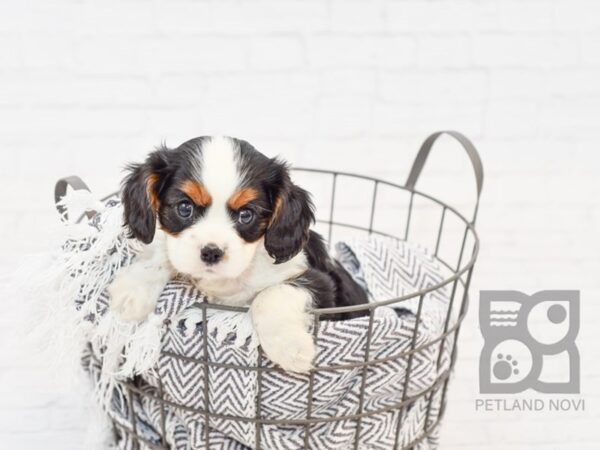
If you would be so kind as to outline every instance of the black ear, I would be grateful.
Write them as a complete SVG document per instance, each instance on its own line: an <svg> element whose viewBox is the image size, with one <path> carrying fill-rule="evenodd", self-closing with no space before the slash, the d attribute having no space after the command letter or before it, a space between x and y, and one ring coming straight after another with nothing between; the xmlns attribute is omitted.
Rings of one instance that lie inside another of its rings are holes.
<svg viewBox="0 0 600 450"><path fill-rule="evenodd" d="M159 205L158 200L158 194L165 181L168 171L167 155L169 151L164 148L151 153L144 163L131 165L127 167L129 174L123 181L121 198L124 209L124 224L128 227L130 237L135 238L147 244L151 243L154 237L156 226L156 219Z"/></svg>
<svg viewBox="0 0 600 450"><path fill-rule="evenodd" d="M275 259L275 263L279 264L287 261L298 254L308 240L310 225L315 221L314 207L309 194L303 189L295 185L291 182L286 166L275 161L278 173L275 183L276 188L273 198L273 215L265 233L264 245L269 255Z"/></svg>

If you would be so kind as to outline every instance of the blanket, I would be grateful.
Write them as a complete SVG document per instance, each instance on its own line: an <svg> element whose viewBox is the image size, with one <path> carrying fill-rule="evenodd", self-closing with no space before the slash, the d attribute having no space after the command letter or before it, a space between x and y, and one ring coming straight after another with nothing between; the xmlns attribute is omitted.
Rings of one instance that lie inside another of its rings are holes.
<svg viewBox="0 0 600 450"><path fill-rule="evenodd" d="M174 279L165 287L154 313L142 325L123 325L110 315L108 294L96 284L91 296L89 284L81 284L74 304L91 330L89 343L83 351L82 363L94 381L106 411L119 430L119 448L125 450L137 448L132 436L123 430L135 430L143 449L163 443L174 449L292 449L303 448L306 441L311 449L349 449L357 438L361 449L391 449L397 441L401 448L410 444L421 450L437 447L437 434L418 440L424 428L435 424L440 413L441 385L435 382L449 370L452 341L448 338L442 348L435 340L442 332L448 308L448 289L437 289L424 296L420 322L416 320L419 298L376 308L369 339L369 317L340 321L321 321L318 325L316 366L323 368L315 372L312 383L309 377L277 370L260 371L254 367L274 368L273 364L261 354L247 312L211 311L207 318L207 349L203 347L204 318L198 305L205 301L204 295L184 280ZM336 244L336 257L368 292L370 301L387 300L436 285L444 279L442 268L426 250L415 245L391 238L370 236ZM102 252L94 251L108 218L121 213L121 205L112 200L87 226L94 229L66 247L64 252L95 254L94 266L102 265ZM116 255L104 249L113 262L113 273L133 259L131 249ZM419 397L400 412L394 405L413 397ZM377 362L364 368L359 364L365 361L368 340L370 350L368 360ZM221 363L207 368L200 361L206 353L210 362ZM263 421L257 436L256 416ZM300 422L308 417L312 420L310 427ZM123 233L115 238L122 245ZM105 288L110 278L105 277L102 282ZM426 346L417 352L410 350ZM310 416L308 410L311 391Z"/></svg>

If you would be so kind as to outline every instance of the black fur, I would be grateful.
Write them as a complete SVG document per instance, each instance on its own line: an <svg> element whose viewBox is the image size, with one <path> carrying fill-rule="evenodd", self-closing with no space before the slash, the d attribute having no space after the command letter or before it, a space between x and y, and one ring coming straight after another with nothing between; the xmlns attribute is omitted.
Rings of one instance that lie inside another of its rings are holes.
<svg viewBox="0 0 600 450"><path fill-rule="evenodd" d="M310 231L308 241L304 248L304 252L311 268L299 277L292 281L292 285L308 289L312 294L315 308L325 308L351 306L368 303L367 295L363 289L357 284L349 273L335 260L329 256L323 238L314 231ZM353 312L328 314L321 315L321 320L344 320L366 315L365 310Z"/></svg>
<svg viewBox="0 0 600 450"><path fill-rule="evenodd" d="M309 239L309 228L315 219L313 205L309 195L305 190L293 184L290 179L286 167L277 163L276 168L280 173L279 185L274 208L277 208L265 234L265 247L270 256L274 258L276 265L285 262L297 255Z"/></svg>
<svg viewBox="0 0 600 450"><path fill-rule="evenodd" d="M124 206L124 221L130 232L130 236L135 238L147 244L152 242L155 233L156 223L156 213L151 204L148 181L152 175L158 180L150 187L154 190L154 195L158 195L164 186L168 172L168 163L169 151L165 149L159 149L149 155L144 164L134 164L127 167L130 173L124 180L122 190L122 202Z"/></svg>

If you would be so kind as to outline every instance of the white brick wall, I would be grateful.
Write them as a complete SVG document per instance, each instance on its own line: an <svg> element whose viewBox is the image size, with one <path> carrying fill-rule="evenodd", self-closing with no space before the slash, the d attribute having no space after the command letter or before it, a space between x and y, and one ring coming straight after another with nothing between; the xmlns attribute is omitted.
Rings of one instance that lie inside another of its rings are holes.
<svg viewBox="0 0 600 450"><path fill-rule="evenodd" d="M9 269L17 253L44 248L55 217L51 203L51 188L56 177L77 172L99 193L116 188L124 162L140 158L163 139L172 145L199 134L226 133L246 138L268 154L281 154L295 164L348 170L403 181L419 142L432 130L453 128L463 131L479 145L487 172L479 228L483 243L481 258L473 283L474 302L461 336L462 344L442 438L444 449L597 449L599 444L600 352L598 348L600 217L599 151L600 85L600 2L580 0L308 0L120 1L64 0L12 1L0 4L0 178L3 206L0 212L0 266ZM476 292L480 288L535 290L554 288L582 288L583 314L579 343L582 359L584 413L506 414L475 412L478 353L482 343L477 324ZM80 449L87 411L80 387L67 394L46 380L48 369L27 357L16 332L23 320L16 312L0 315L0 442L4 449ZM421 188L455 197L462 206L472 197L472 181L462 154L442 143L423 177Z"/></svg>

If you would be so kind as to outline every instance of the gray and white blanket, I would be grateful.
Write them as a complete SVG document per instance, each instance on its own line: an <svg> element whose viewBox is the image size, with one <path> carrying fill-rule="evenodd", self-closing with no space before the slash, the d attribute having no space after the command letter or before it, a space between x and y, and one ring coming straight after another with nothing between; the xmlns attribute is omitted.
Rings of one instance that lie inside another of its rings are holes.
<svg viewBox="0 0 600 450"><path fill-rule="evenodd" d="M449 368L452 340L447 339L439 357L440 344L436 339L442 334L448 306L448 291L440 288L425 296L414 343L413 341L419 298L376 308L370 341L369 361L380 361L364 369L360 366L316 371L310 388L309 377L280 371L259 371L250 369L260 361L261 367L275 367L267 358L261 357L246 313L212 312L208 319L207 360L224 364L204 366L196 361L204 356L202 315L197 305L204 301L203 294L184 281L174 279L164 289L152 320L159 324L160 334L152 352L136 353L144 355L146 365L131 366L120 374L137 374L133 379L134 391L117 381L109 386L107 412L118 428L135 429L144 449L163 443L176 450L220 449L303 449L307 438L308 448L328 450L352 448L357 438L361 449L392 449L395 443L421 450L435 449L437 445L436 433L419 441L425 426L430 427L437 422L441 406L441 386L434 385L437 378ZM367 290L371 301L386 300L438 284L443 278L442 270L434 258L420 247L394 239L371 236L337 244L337 258ZM343 321L321 321L318 326L316 367L328 367L364 362L368 339L369 317ZM108 369L103 366L107 346L89 344L83 354L83 365L99 386ZM95 315L86 318L96 326L102 327L102 317L107 315L108 295L104 293L93 299ZM125 450L137 448L128 433L120 432L119 448ZM424 391L430 392L412 403L401 413L393 406ZM312 389L310 418L317 420L309 426L293 423L307 418L308 396ZM77 301L79 310L90 298L82 291ZM263 420L259 437L253 419L258 416ZM164 412L160 406L160 394L165 400ZM273 422L284 419L292 423L284 425ZM207 407L211 414L209 420L203 412ZM411 354L411 349L424 347L420 350ZM260 405L256 402L260 390ZM242 370L233 366L250 368Z"/></svg>

